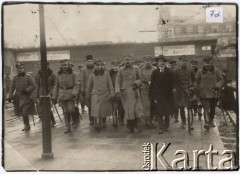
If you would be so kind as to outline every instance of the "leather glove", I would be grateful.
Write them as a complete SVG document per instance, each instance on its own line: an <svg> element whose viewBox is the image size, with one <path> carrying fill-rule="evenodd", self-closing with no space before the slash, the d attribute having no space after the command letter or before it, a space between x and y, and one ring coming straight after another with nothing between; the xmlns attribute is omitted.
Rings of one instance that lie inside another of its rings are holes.
<svg viewBox="0 0 240 174"><path fill-rule="evenodd" d="M52 102L55 106L57 103L57 99L56 98L52 98Z"/></svg>
<svg viewBox="0 0 240 174"><path fill-rule="evenodd" d="M28 91L24 89L22 92L22 94L27 95L28 93Z"/></svg>
<svg viewBox="0 0 240 174"><path fill-rule="evenodd" d="M12 103L13 98L7 98L7 101L10 103Z"/></svg>

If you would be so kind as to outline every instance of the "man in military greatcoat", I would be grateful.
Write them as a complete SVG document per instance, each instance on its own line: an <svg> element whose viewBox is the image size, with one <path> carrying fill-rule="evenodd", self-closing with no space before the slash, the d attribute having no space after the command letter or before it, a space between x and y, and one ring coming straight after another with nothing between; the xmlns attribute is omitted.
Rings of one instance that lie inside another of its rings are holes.
<svg viewBox="0 0 240 174"><path fill-rule="evenodd" d="M36 87L34 92L33 93L33 97L36 104L37 109L38 113L38 114L41 120L42 114L42 110L41 106L40 97L42 94L42 80L41 75L42 73L41 68L41 64L38 64L39 71L35 77L35 83ZM52 96L53 94L53 89L55 84L56 78L55 74L53 72L49 67L49 63L47 63L47 72L48 80L47 78L48 95ZM52 126L53 127L54 127L56 123L52 112L51 111L50 115Z"/></svg>
<svg viewBox="0 0 240 174"><path fill-rule="evenodd" d="M89 101L91 97L91 115L94 119L95 123L95 128L99 130L106 127L106 117L111 115L112 113L112 105L111 100L113 99L114 95L114 91L111 79L109 73L109 72L104 69L104 65L101 60L99 60L95 62L95 67L94 71L89 77L86 96Z"/></svg>
<svg viewBox="0 0 240 174"><path fill-rule="evenodd" d="M67 60L62 60L61 62L60 60L61 66L61 67L59 71L58 72L52 98L53 104L57 104L57 100L59 100L59 104L63 109L64 116L65 120L66 129L63 133L70 133L71 131L70 120L71 122L71 115L74 115L76 111L75 108L75 101L79 92L78 78L77 74L73 72L72 68L69 67L69 61Z"/></svg>
<svg viewBox="0 0 240 174"><path fill-rule="evenodd" d="M127 118L127 123L129 130L130 133L137 133L139 132L137 126L138 118L141 118L143 115L143 111L141 102L140 89L142 83L140 70L135 66L133 66L132 57L131 55L127 55L123 57L124 61L124 66L119 69L116 79L115 88L116 97L121 99L124 108L125 116L126 120Z"/></svg>
<svg viewBox="0 0 240 174"><path fill-rule="evenodd" d="M215 125L213 121L215 112L215 109L217 101L217 96L216 96L219 91L219 90L223 85L224 81L221 72L215 67L213 65L212 57L207 57L203 59L204 65L197 73L196 75L195 88L198 92L198 95L200 99L201 103L202 106L204 110L205 122L204 128L208 130L210 126L211 127L215 127Z"/></svg>
<svg viewBox="0 0 240 174"><path fill-rule="evenodd" d="M88 81L90 74L92 74L94 70L94 64L93 57L92 55L88 55L86 56L87 64L85 68L83 68L82 73L82 79L81 77L82 83L81 88L82 96L84 103L85 104L89 106L88 107L89 117L90 125L94 125L94 119L91 115L91 100L87 102L89 103L87 104L86 99L86 93L87 89Z"/></svg>
<svg viewBox="0 0 240 174"><path fill-rule="evenodd" d="M192 90L193 92L193 85L195 78L195 76L193 70L190 68L188 68L187 63L188 61L186 56L180 56L179 59L180 64L180 68L177 70L176 71L175 75L176 91L176 101L178 106L180 110L181 122L182 120L181 127L185 129L186 123L185 108L190 106L189 98L189 94Z"/></svg>
<svg viewBox="0 0 240 174"><path fill-rule="evenodd" d="M152 122L154 111L154 105L155 107L154 101L150 101L149 98L149 89L151 77L152 73L156 68L151 65L151 59L153 59L152 56L148 55L147 55L143 57L144 65L141 69L142 83L141 94L141 98L142 104L145 120L145 125L148 129L149 128Z"/></svg>
<svg viewBox="0 0 240 174"><path fill-rule="evenodd" d="M117 114L118 112L119 120L120 124L122 125L124 121L124 110L121 100L120 100L115 97L114 97L112 101L113 108L114 114ZM119 70L120 63L117 62L117 61L113 61L111 62L112 68L109 72L112 82L114 89L115 92L115 87L116 77ZM114 125L115 126L116 126L115 122Z"/></svg>
<svg viewBox="0 0 240 174"><path fill-rule="evenodd" d="M8 100L11 103L13 99L14 108L15 110L15 114L18 116L23 116L24 128L21 130L26 132L30 130L29 117L29 115L33 115L36 114L33 98L32 100L31 95L33 91L34 91L35 87L33 80L30 75L26 74L24 71L24 65L21 63L17 63L16 67L17 69L18 74L14 77L10 85Z"/></svg>

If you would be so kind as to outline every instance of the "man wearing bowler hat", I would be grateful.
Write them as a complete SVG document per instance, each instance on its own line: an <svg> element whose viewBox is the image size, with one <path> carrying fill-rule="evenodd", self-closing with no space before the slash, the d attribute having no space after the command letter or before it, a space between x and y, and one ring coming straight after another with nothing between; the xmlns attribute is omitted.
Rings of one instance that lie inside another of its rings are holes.
<svg viewBox="0 0 240 174"><path fill-rule="evenodd" d="M93 57L92 55L88 55L86 56L87 64L85 68L83 68L82 73L82 79L81 77L82 83L81 88L82 96L84 103L89 106L88 107L89 117L90 125L94 125L94 119L91 115L91 99L88 103L88 105L86 102L86 94L88 82L90 74L92 74L94 70L94 64Z"/></svg>
<svg viewBox="0 0 240 174"><path fill-rule="evenodd" d="M215 109L217 101L217 97L216 95L221 87L222 87L224 82L223 79L221 72L215 67L213 65L212 57L207 57L203 59L204 65L197 73L196 75L195 88L198 92L198 97L200 98L201 104L204 110L204 114L205 122L204 128L208 130L210 126L211 127L215 127L215 125L213 121L215 112Z"/></svg>
<svg viewBox="0 0 240 174"><path fill-rule="evenodd" d="M167 61L163 55L159 55L156 59L158 63L159 67L155 70L153 72L151 76L151 81L149 91L149 95L150 101L153 99L156 105L158 119L159 125L159 134L161 134L165 132L168 132L169 126L169 115L170 115L172 111L170 110L172 109L171 105L173 94L173 92L177 92L174 88L174 80L173 74L170 70L170 69L166 67L166 63ZM164 116L165 118L163 122L163 120Z"/></svg>
<svg viewBox="0 0 240 174"><path fill-rule="evenodd" d="M33 91L34 91L35 87L33 80L30 75L26 74L24 71L24 65L21 63L17 63L16 66L18 74L14 77L10 85L8 100L11 103L13 99L15 114L19 116L23 116L24 128L21 130L27 132L30 130L29 118L29 115L33 115L36 114L33 98L32 100L31 95Z"/></svg>

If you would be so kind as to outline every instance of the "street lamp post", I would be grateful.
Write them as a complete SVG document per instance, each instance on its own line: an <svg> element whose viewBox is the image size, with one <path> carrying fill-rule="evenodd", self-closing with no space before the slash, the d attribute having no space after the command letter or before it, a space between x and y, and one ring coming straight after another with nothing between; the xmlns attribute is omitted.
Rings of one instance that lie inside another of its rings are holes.
<svg viewBox="0 0 240 174"><path fill-rule="evenodd" d="M50 111L51 113L50 106L50 97L48 94L48 90L47 77L48 79L47 70L47 53L46 48L45 31L44 12L44 6L43 4L39 4L39 11L40 31L40 45L41 65L41 70L42 88L41 103L41 107L43 115L42 120L42 133L43 149L42 158L46 159L53 158L52 147L50 118Z"/></svg>

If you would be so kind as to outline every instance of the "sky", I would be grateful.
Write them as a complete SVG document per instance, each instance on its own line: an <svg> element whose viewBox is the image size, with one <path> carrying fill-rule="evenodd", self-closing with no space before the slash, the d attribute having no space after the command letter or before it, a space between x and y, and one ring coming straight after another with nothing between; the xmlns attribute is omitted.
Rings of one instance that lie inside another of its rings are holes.
<svg viewBox="0 0 240 174"><path fill-rule="evenodd" d="M73 45L84 44L91 42L109 41L116 42L156 42L158 38L158 32L138 32L141 31L157 31L159 16L161 9L160 5L80 5L47 5L44 5L45 11L45 18L46 40L47 46ZM5 5L3 8L3 16L4 20L3 24L4 30L4 41L5 47L15 48L32 47L39 47L40 42L39 35L39 6L34 4L20 4L16 5ZM203 20L205 16L203 5L180 5L182 6L171 5L170 10L173 16L193 16L197 19ZM235 6L224 6L224 15L229 14L235 16ZM188 19L192 20L191 17Z"/></svg>

